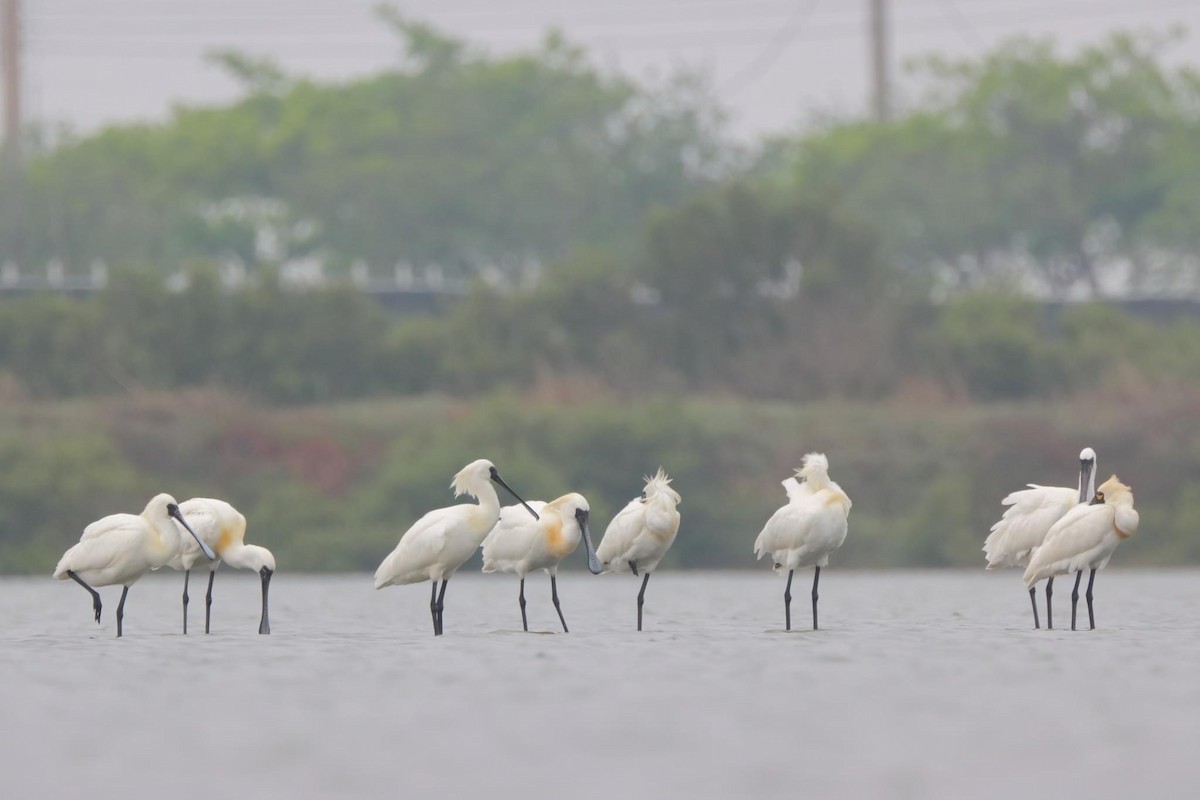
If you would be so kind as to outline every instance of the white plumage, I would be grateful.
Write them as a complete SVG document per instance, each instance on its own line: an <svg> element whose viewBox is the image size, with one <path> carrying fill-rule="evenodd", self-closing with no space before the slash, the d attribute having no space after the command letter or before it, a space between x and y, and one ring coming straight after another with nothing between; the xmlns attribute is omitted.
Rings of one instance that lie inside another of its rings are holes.
<svg viewBox="0 0 1200 800"><path fill-rule="evenodd" d="M641 571L644 575L637 602L638 631L642 630L642 614L645 590L650 576L675 539L680 522L680 515L677 509L681 496L669 485L671 480L660 466L655 476L645 478L645 486L641 497L631 500L612 520L606 530L597 551L602 570L608 572L628 566L635 576Z"/></svg>
<svg viewBox="0 0 1200 800"><path fill-rule="evenodd" d="M815 566L812 594L813 626L817 630L817 588L821 566L827 566L830 553L842 545L847 533L847 520L852 503L842 488L828 477L828 460L823 453L809 453L804 458L802 467L796 471L796 477L786 479L782 482L790 501L774 513L756 539L754 551L758 559L770 554L776 572L788 571L788 582L785 591L785 626L790 631L790 587L795 568Z"/></svg>
<svg viewBox="0 0 1200 800"><path fill-rule="evenodd" d="M374 576L375 589L430 580L434 582L434 592L431 597L431 611L435 635L442 633L442 608L446 582L475 551L496 523L500 515L500 503L492 482L498 483L520 500L519 496L501 480L495 466L487 459L479 459L467 465L455 475L451 485L456 496L467 495L477 498L478 504L461 504L430 511L414 523L402 536L396 547L381 563ZM534 512L522 501L519 512L532 519ZM436 584L440 579L443 585L439 594Z"/></svg>
<svg viewBox="0 0 1200 800"><path fill-rule="evenodd" d="M1073 572L1081 574L1085 568L1091 571L1086 595L1091 626L1095 628L1092 601L1092 587L1096 570L1105 567L1120 541L1136 533L1139 521L1131 489L1114 475L1100 486L1091 503L1077 505L1052 526L1043 543L1033 555L1023 577L1026 586L1032 590L1038 581ZM1077 599L1078 578L1074 598Z"/></svg>
<svg viewBox="0 0 1200 800"><path fill-rule="evenodd" d="M178 555L181 549L181 532L174 522L179 521L194 539L195 534L184 519L174 498L166 493L154 496L140 514L114 514L91 523L84 530L78 543L67 550L57 564L53 576L60 580L74 579L92 595L96 623L100 621L102 606L99 594L92 588L120 584L123 589L117 612L117 637L123 635L123 607L129 587L147 572L159 568ZM207 544L199 543L199 547L208 557L216 557Z"/></svg>
<svg viewBox="0 0 1200 800"><path fill-rule="evenodd" d="M810 453L804 457L803 467L795 471L797 475L782 482L790 501L775 512L756 539L754 551L758 558L771 554L776 572L809 566L827 566L829 554L844 542L847 531L847 517L853 503L837 483L828 478L828 459L821 453ZM804 478L802 483L795 477Z"/></svg>
<svg viewBox="0 0 1200 800"><path fill-rule="evenodd" d="M576 549L581 539L585 544L589 569L594 574L600 573L600 564L591 541L588 521L590 510L587 500L579 493L569 493L549 502L534 501L530 504L537 513L538 519L532 519L518 506L508 506L501 510L498 521L483 543L483 572L516 573L520 579L519 603L521 610L524 630L528 630L524 594L525 576L532 571L543 568L550 576L553 601L564 630L568 631L557 594L556 577L558 565Z"/></svg>
<svg viewBox="0 0 1200 800"><path fill-rule="evenodd" d="M1080 453L1080 472L1078 485L1075 489L1028 484L1028 488L1011 493L1002 500L1002 505L1008 506L1001 519L994 524L982 548L987 560L987 569L1027 565L1031 556L1042 544L1051 528L1072 509L1091 498L1095 491L1097 455L1091 447L1085 447ZM1040 627L1035 595L1030 595L1036 629ZM1052 627L1050 601L1048 596L1047 624ZM1052 589L1048 584L1047 592L1052 594Z"/></svg>
<svg viewBox="0 0 1200 800"><path fill-rule="evenodd" d="M1080 452L1080 473L1079 484L1075 489L1028 484L1028 488L1011 493L1000 502L1009 507L994 525L982 548L987 558L987 568L1027 565L1031 553L1040 546L1050 528L1072 508L1090 498L1095 492L1096 453L1089 447Z"/></svg>
<svg viewBox="0 0 1200 800"><path fill-rule="evenodd" d="M197 541L185 537L179 554L168 563L171 568L186 572L183 593L183 633L187 633L188 584L191 570L197 564L208 565L209 576L205 602L205 632L209 633L212 598L212 588L216 570L223 561L235 568L249 569L259 574L262 588L262 606L259 634L269 634L268 592L270 580L276 568L275 558L269 550L261 546L245 544L246 519L237 509L224 500L209 498L193 498L180 503L180 510L200 541L206 543L216 555L216 559L209 560L201 550Z"/></svg>

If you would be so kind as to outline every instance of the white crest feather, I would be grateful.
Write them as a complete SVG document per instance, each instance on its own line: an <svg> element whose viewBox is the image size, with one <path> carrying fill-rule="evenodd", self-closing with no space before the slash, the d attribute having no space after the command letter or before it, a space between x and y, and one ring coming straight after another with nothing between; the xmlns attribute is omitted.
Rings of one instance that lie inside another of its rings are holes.
<svg viewBox="0 0 1200 800"><path fill-rule="evenodd" d="M804 456L801 468L796 470L796 478L801 479L817 489L826 487L829 483L828 470L829 466L827 457L823 453L811 452ZM788 488L785 483L785 489Z"/></svg>
<svg viewBox="0 0 1200 800"><path fill-rule="evenodd" d="M472 462L456 473L450 485L456 497L466 494L475 497L479 497L479 487L489 482L493 463L485 459L479 459Z"/></svg>
<svg viewBox="0 0 1200 800"><path fill-rule="evenodd" d="M644 492L647 499L651 498L659 494L666 494L672 498L677 505L680 501L680 495L673 489L669 486L672 480L667 474L664 469L660 466L654 476L644 476L645 483Z"/></svg>

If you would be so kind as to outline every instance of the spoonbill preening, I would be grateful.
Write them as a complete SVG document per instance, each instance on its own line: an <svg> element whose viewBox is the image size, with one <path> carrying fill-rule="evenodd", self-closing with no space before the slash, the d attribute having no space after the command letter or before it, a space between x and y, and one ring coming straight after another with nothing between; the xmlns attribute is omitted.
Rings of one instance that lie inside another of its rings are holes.
<svg viewBox="0 0 1200 800"><path fill-rule="evenodd" d="M796 476L782 481L790 501L774 513L756 539L754 551L758 559L770 553L776 573L787 569L788 577L785 593L785 629L791 630L791 585L795 569L807 566L815 566L811 597L814 630L818 629L818 585L821 567L827 566L830 553L840 547L847 535L847 519L852 503L842 488L828 477L828 460L823 453L810 453L804 456L802 467L796 471Z"/></svg>
<svg viewBox="0 0 1200 800"><path fill-rule="evenodd" d="M681 497L670 485L671 480L660 466L654 477L645 477L645 486L641 496L630 501L610 522L596 552L603 571L608 572L627 566L636 577L641 570L643 577L637 599L637 629L641 632L645 590L650 576L675 539L680 523L680 515L677 509Z"/></svg>
<svg viewBox="0 0 1200 800"><path fill-rule="evenodd" d="M1120 541L1136 533L1139 521L1131 488L1113 475L1098 488L1089 504L1078 504L1053 525L1041 545L1034 553L1024 574L1024 581L1031 591L1039 580L1073 572L1081 576L1083 569L1090 569L1089 582L1086 592L1090 629L1095 629L1092 589L1096 571L1105 567ZM1073 612L1072 630L1075 629Z"/></svg>

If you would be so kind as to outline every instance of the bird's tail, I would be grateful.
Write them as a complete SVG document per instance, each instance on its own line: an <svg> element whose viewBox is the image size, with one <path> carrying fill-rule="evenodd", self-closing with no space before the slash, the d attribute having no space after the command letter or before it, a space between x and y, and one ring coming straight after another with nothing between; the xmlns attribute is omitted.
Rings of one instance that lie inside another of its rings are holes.
<svg viewBox="0 0 1200 800"><path fill-rule="evenodd" d="M383 588L392 584L395 576L391 566L393 559L393 554L389 554L380 565L377 569L374 575L374 588L377 590Z"/></svg>
<svg viewBox="0 0 1200 800"><path fill-rule="evenodd" d="M71 568L70 563L72 555L75 549L76 545L66 551L60 559L53 573L54 578L60 580L69 580L67 573Z"/></svg>

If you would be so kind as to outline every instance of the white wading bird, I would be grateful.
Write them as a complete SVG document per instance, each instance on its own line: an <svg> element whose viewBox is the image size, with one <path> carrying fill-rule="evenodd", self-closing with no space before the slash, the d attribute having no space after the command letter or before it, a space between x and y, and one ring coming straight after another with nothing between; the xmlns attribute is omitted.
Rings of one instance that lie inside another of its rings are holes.
<svg viewBox="0 0 1200 800"><path fill-rule="evenodd" d="M637 629L641 632L645 590L650 576L675 539L680 522L680 515L677 508L681 496L669 486L671 480L660 466L655 476L645 478L645 487L641 497L633 499L612 519L596 552L603 571L608 572L627 566L636 577L640 569L644 575L637 599Z"/></svg>
<svg viewBox="0 0 1200 800"><path fill-rule="evenodd" d="M223 562L234 568L244 568L258 573L261 579L262 607L259 629L259 634L269 634L268 594L269 584L276 567L274 555L264 547L244 544L246 518L232 506L223 500L206 498L193 498L180 503L180 510L199 540L207 544L216 555L216 560L208 561L195 540L184 538L180 553L168 563L172 569L186 571L182 597L183 611L183 634L187 633L190 570L198 563L207 564L209 571L208 584L205 599L205 634L209 633L213 583L216 569Z"/></svg>
<svg viewBox="0 0 1200 800"><path fill-rule="evenodd" d="M570 493L549 502L533 501L531 504L539 516L532 520L517 505L503 508L498 521L483 543L483 573L500 572L516 573L520 579L519 602L524 630L528 631L524 591L525 575L531 571L543 568L550 576L552 599L565 632L569 632L561 609L556 586L556 574L559 563L576 549L581 538L585 545L589 570L594 574L600 574L600 564L592 544L588 524L589 506L585 498L577 493Z"/></svg>
<svg viewBox="0 0 1200 800"><path fill-rule="evenodd" d="M1011 493L1000 502L1008 507L1000 520L991 527L991 531L982 548L988 561L987 568L1027 565L1033 552L1042 544L1052 526L1070 510L1080 504L1085 503L1094 495L1097 457L1094 449L1087 447L1080 452L1080 475L1077 489L1029 484L1029 488ZM1052 628L1052 609L1051 604L1053 577L1046 584L1047 628ZM1035 629L1040 627L1034 587L1030 587L1029 592L1034 615ZM1075 597L1077 599L1078 579Z"/></svg>
<svg viewBox="0 0 1200 800"><path fill-rule="evenodd" d="M789 503L776 511L756 539L754 551L758 559L770 553L776 572L789 571L785 592L785 628L791 630L790 591L795 568L815 566L811 596L814 630L818 629L818 584L821 567L827 566L830 553L842 545L847 533L847 519L852 503L840 486L828 478L828 459L822 453L809 453L803 458L803 468L796 470L796 477L785 479L782 483L789 497ZM802 484L796 478L805 479Z"/></svg>
<svg viewBox="0 0 1200 800"><path fill-rule="evenodd" d="M1053 525L1042 544L1033 555L1024 574L1024 582L1032 590L1038 581L1044 578L1051 580L1057 575L1076 572L1080 577L1083 569L1091 569L1086 592L1090 629L1095 629L1092 588L1096 571L1105 567L1120 541L1136 533L1140 517L1133 506L1134 498L1130 488L1113 475L1099 487L1090 503L1077 505ZM1075 604L1072 606L1072 630L1075 629ZM1077 576L1075 598L1080 580Z"/></svg>
<svg viewBox="0 0 1200 800"><path fill-rule="evenodd" d="M501 479L495 466L487 459L479 459L467 465L455 475L451 484L456 497L466 494L476 498L479 504L466 503L430 511L413 524L402 536L395 549L384 560L375 573L374 584L376 589L396 584L408 584L429 580L433 583L430 606L435 636L443 633L442 615L444 595L449 578L475 551L496 523L501 511L498 497L491 481L501 485L525 507L521 512L537 518L537 514ZM442 581L440 593L437 584L438 580Z"/></svg>
<svg viewBox="0 0 1200 800"><path fill-rule="evenodd" d="M72 579L92 595L95 620L100 623L102 605L99 593L93 588L121 584L123 588L117 611L117 638L123 635L123 609L129 587L147 572L163 566L180 552L182 535L174 521L178 521L195 539L196 534L188 525L173 497L165 493L154 496L140 514L116 514L107 516L90 524L84 529L79 542L64 553L52 576L60 580ZM210 558L216 558L211 549L197 538L200 548Z"/></svg>

